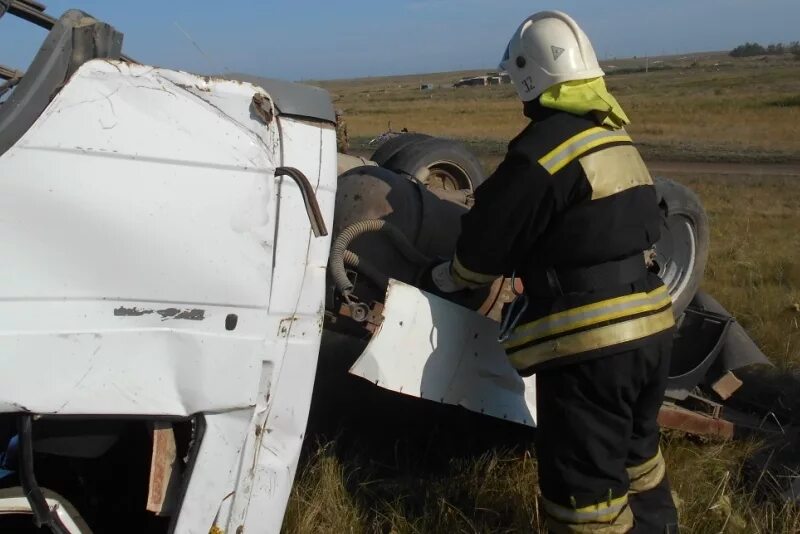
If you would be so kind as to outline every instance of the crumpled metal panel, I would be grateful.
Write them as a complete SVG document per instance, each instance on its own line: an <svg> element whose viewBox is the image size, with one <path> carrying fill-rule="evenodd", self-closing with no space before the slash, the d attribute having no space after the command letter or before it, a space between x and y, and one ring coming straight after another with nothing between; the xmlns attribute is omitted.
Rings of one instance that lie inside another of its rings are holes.
<svg viewBox="0 0 800 534"><path fill-rule="evenodd" d="M535 377L521 378L508 362L505 352L497 341L499 324L472 311L398 281L392 280L386 294L383 322L361 356L349 371L388 390L441 403L461 406L471 411L530 426L536 426Z"/></svg>
<svg viewBox="0 0 800 534"><path fill-rule="evenodd" d="M92 60L79 69L20 140L0 157L0 254L0 363L7 371L0 380L0 411L66 415L186 416L201 413L206 425L173 530L177 533L207 532L215 524L226 531L279 532L297 464L310 404L323 319L325 274L331 238L313 238L300 189L293 181L274 176L276 166L296 167L313 185L327 227L332 223L336 185L335 133L332 125L274 114L272 97L254 85L116 61Z"/></svg>
<svg viewBox="0 0 800 534"><path fill-rule="evenodd" d="M336 121L335 114L330 94L325 90L318 87L240 73L227 73L221 76L226 79L243 81L261 87L268 92L275 100L276 105L282 114L323 120L332 123Z"/></svg>

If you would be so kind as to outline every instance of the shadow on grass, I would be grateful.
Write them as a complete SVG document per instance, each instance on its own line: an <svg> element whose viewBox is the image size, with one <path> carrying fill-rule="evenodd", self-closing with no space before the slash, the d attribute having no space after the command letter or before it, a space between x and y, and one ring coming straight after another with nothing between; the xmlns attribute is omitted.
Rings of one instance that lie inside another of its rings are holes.
<svg viewBox="0 0 800 534"><path fill-rule="evenodd" d="M285 531L297 534L316 532L390 532L394 534L426 532L539 532L541 517L536 504L537 480L533 440L536 431L457 408L393 393L346 373L363 345L342 338L332 345L329 338L319 365L305 451L287 515ZM682 520L690 532L724 531L737 532L798 532L800 512L791 502L799 486L792 484L800 466L799 437L788 429L796 424L800 404L798 375L775 370L755 377L742 375L750 385L766 380L765 387L743 387L737 407L770 412L786 424L787 434L757 445L750 441L719 443L673 435L664 442L671 478L681 500Z"/></svg>
<svg viewBox="0 0 800 534"><path fill-rule="evenodd" d="M301 471L287 518L287 531L302 532L303 516L320 506L320 499L337 499L327 507L340 509L339 517L349 522L332 524L318 531L355 529L360 532L436 532L443 531L498 532L506 531L531 532L537 516L535 511L536 469L532 455L534 431L529 428L472 413L461 408L405 396L384 390L346 372L362 347L341 339L342 345L328 348L320 360Z"/></svg>

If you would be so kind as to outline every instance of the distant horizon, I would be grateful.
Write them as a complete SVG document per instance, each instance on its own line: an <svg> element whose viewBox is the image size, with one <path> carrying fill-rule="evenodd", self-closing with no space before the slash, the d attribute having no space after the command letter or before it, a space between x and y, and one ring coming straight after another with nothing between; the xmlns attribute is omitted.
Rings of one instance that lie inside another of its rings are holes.
<svg viewBox="0 0 800 534"><path fill-rule="evenodd" d="M494 72L500 72L497 66L493 67L480 67L451 70L387 74L382 74L363 76L319 79L313 78L291 80L298 83L359 80L386 78L398 78L420 76L428 76L450 74L483 72L487 73ZM655 60L659 60L668 58L693 57L708 55L722 55L726 57L733 48L729 50L713 50L681 52L664 55L654 55L650 56L644 55L624 56L600 59L598 60L602 66L612 61L627 61L648 59ZM229 74L247 74L269 78L271 76L252 73L237 73Z"/></svg>
<svg viewBox="0 0 800 534"><path fill-rule="evenodd" d="M112 2L105 0L45 0L48 15L56 17L75 6L110 24L125 34L124 53L144 63L198 73L242 72L290 80L337 80L494 69L513 31L528 14L548 5L528 0L396 0L390 3L373 0L344 0L334 3L321 0L224 3L195 0ZM588 34L601 61L647 56L656 57L729 50L746 42L774 43L800 40L800 3L795 0L705 0L674 0L667 5L655 0L611 0L601 4L575 0L562 0L556 6L574 17ZM8 14L0 19L0 63L16 69L26 69L47 33Z"/></svg>

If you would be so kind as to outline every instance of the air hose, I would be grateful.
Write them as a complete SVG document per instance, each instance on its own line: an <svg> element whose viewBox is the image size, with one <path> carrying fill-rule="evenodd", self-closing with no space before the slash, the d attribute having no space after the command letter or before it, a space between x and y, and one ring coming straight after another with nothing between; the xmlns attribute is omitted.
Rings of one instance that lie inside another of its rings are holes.
<svg viewBox="0 0 800 534"><path fill-rule="evenodd" d="M373 233L378 232L388 237L397 250L412 263L420 265L428 265L432 260L417 250L404 234L397 227L383 220L375 219L356 222L343 230L337 237L332 247L329 262L331 275L336 286L347 302L349 299L354 287L347 275L346 264L358 270L377 284L388 283L387 277L357 255L348 250L351 243L358 237L366 233Z"/></svg>
<svg viewBox="0 0 800 534"><path fill-rule="evenodd" d="M384 289L388 286L389 281L389 277L379 270L372 264L351 251L347 250L344 255L344 264L349 267L357 271L365 276L379 288Z"/></svg>

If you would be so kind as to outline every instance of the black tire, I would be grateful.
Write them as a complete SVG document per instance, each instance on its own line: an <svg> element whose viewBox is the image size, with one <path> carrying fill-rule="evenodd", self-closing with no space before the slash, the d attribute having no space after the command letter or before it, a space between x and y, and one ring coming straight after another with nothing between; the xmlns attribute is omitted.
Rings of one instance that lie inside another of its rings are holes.
<svg viewBox="0 0 800 534"><path fill-rule="evenodd" d="M661 239L655 244L657 262L660 267L660 275L668 289L673 301L673 308L676 318L682 314L695 296L701 284L709 253L709 224L707 215L698 197L689 188L665 178L656 177L654 181L660 206L664 216L661 231Z"/></svg>
<svg viewBox="0 0 800 534"><path fill-rule="evenodd" d="M404 146L382 165L388 169L420 179L430 189L459 190L474 190L486 179L480 163L467 147L460 142L437 138L432 138Z"/></svg>
<svg viewBox="0 0 800 534"><path fill-rule="evenodd" d="M412 144L427 140L433 138L427 134L413 133L403 133L389 139L379 146L372 155L370 159L381 166L398 152L404 148Z"/></svg>

